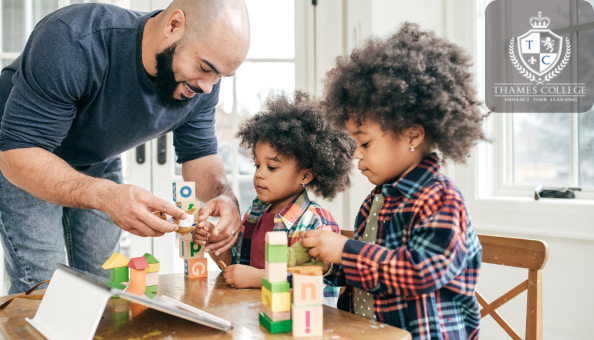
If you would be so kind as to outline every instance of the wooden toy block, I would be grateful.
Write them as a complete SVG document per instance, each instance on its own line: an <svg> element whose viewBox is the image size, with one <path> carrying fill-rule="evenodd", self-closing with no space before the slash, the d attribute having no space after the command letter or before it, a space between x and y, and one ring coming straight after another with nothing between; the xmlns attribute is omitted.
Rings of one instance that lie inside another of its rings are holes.
<svg viewBox="0 0 594 340"><path fill-rule="evenodd" d="M173 188L172 192L173 194L173 200L176 202L193 202L196 200L195 195L195 182L173 182Z"/></svg>
<svg viewBox="0 0 594 340"><path fill-rule="evenodd" d="M145 282L146 286L154 286L158 285L158 272L149 272L151 273L146 273L145 278Z"/></svg>
<svg viewBox="0 0 594 340"><path fill-rule="evenodd" d="M144 295L146 295L148 297L152 299L156 296L158 288L158 286L157 285L153 285L151 286L147 286Z"/></svg>
<svg viewBox="0 0 594 340"><path fill-rule="evenodd" d="M129 281L129 272L128 267L116 267L118 268L114 268L110 269L110 279L111 281L120 283Z"/></svg>
<svg viewBox="0 0 594 340"><path fill-rule="evenodd" d="M268 305L272 312L282 312L289 311L291 307L291 296L290 292L273 293L265 287L262 287L262 305Z"/></svg>
<svg viewBox="0 0 594 340"><path fill-rule="evenodd" d="M146 253L142 256L146 259L149 266L146 270L146 273L158 272L160 269L160 262L152 255L148 253Z"/></svg>
<svg viewBox="0 0 594 340"><path fill-rule="evenodd" d="M129 260L124 256L118 252L114 252L106 261L102 266L103 269L110 269L120 267L126 267L128 264Z"/></svg>
<svg viewBox="0 0 594 340"><path fill-rule="evenodd" d="M265 277L268 281L272 282L279 281L287 281L287 262L272 262L274 263L265 262Z"/></svg>
<svg viewBox="0 0 594 340"><path fill-rule="evenodd" d="M265 313L261 312L259 314L259 321L262 326L267 329L270 333L275 334L280 333L291 332L292 328L292 324L291 320L276 321L272 321Z"/></svg>
<svg viewBox="0 0 594 340"><path fill-rule="evenodd" d="M128 265L130 272L129 271L130 280L130 285L126 291L127 292L137 295L141 295L145 292L146 286L146 275L145 271L149 266L147 261L145 257L137 257L130 259Z"/></svg>
<svg viewBox="0 0 594 340"><path fill-rule="evenodd" d="M179 256L187 260L204 258L204 247L191 241L191 236L189 241L182 238L180 238L179 245Z"/></svg>
<svg viewBox="0 0 594 340"><path fill-rule="evenodd" d="M207 259L205 258L201 258L197 259L189 259L191 260L185 259L184 262L184 273L186 277L191 278L200 278L208 276Z"/></svg>
<svg viewBox="0 0 594 340"><path fill-rule="evenodd" d="M263 305L264 312L268 317L269 319L273 321L277 321L290 320L291 318L291 311L279 312L272 312L269 306L267 305Z"/></svg>
<svg viewBox="0 0 594 340"><path fill-rule="evenodd" d="M323 276L319 275L313 276L294 273L293 276L293 282L292 286L293 290L293 303L298 306L323 304Z"/></svg>
<svg viewBox="0 0 594 340"><path fill-rule="evenodd" d="M276 281L272 282L266 279L267 278L262 278L262 287L264 287L270 291L270 292L275 293L290 292L290 286L289 282L285 281Z"/></svg>
<svg viewBox="0 0 594 340"><path fill-rule="evenodd" d="M114 281L110 279L106 281L106 285L112 288L114 288L122 290L126 289L126 285L120 282L118 282ZM115 295L114 297L116 297Z"/></svg>
<svg viewBox="0 0 594 340"><path fill-rule="evenodd" d="M311 266L302 266L288 267L287 271L294 273L304 275L312 275L316 276L319 275L323 275L323 270L322 266L313 265Z"/></svg>
<svg viewBox="0 0 594 340"><path fill-rule="evenodd" d="M270 231L272 232L267 232L265 236L265 243L271 245L283 245L287 246L288 244L287 233L284 231Z"/></svg>
<svg viewBox="0 0 594 340"><path fill-rule="evenodd" d="M302 306L292 305L292 329L293 337L308 337L323 336L323 305L311 306Z"/></svg>
<svg viewBox="0 0 594 340"><path fill-rule="evenodd" d="M146 290L145 271L144 269L138 269L130 268L130 285L126 291L127 292L139 296L143 294Z"/></svg>
<svg viewBox="0 0 594 340"><path fill-rule="evenodd" d="M198 199L193 201L188 201L176 202L176 206L184 211L188 212L190 210L195 209L190 213L195 216L195 220L197 220L198 214L200 207L201 203Z"/></svg>
<svg viewBox="0 0 594 340"><path fill-rule="evenodd" d="M288 256L287 245L275 245L265 244L265 261L270 262L268 263L282 262L286 263Z"/></svg>

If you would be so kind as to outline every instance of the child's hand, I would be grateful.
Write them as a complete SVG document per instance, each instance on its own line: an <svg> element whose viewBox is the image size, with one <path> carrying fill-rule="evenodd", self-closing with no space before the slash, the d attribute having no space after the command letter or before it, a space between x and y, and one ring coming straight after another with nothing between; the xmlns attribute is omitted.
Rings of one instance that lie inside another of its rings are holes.
<svg viewBox="0 0 594 340"><path fill-rule="evenodd" d="M262 283L262 278L265 274L264 270L245 265L230 265L224 270L223 274L226 283L232 287L237 288L257 288L261 287Z"/></svg>
<svg viewBox="0 0 594 340"><path fill-rule="evenodd" d="M301 243L304 247L310 248L309 253L311 256L319 260L322 260L327 263L340 263L344 246L348 238L334 232L327 230L312 230L308 231L303 231L300 233Z"/></svg>
<svg viewBox="0 0 594 340"><path fill-rule="evenodd" d="M196 227L193 233L193 242L204 246L208 243L213 230L215 227L212 223L208 222L206 222L203 227Z"/></svg>

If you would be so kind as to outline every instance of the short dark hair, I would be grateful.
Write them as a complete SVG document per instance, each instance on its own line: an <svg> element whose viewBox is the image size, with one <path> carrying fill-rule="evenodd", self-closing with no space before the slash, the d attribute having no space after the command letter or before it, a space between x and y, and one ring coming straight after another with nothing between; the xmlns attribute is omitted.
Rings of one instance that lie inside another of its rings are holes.
<svg viewBox="0 0 594 340"><path fill-rule="evenodd" d="M337 66L327 73L325 81L325 97L322 103L326 117L336 125L344 127L345 121L352 117L359 124L368 118L380 124L383 131L391 131L396 135L413 126L420 125L424 128L431 147L439 150L443 159L451 159L458 162L464 162L474 144L479 140L486 140L481 124L486 115L482 115L469 69L471 65L470 57L459 47L437 36L432 32L421 31L417 24L405 23L398 31L387 39L371 38L361 47L354 50L349 57L337 57Z"/></svg>
<svg viewBox="0 0 594 340"><path fill-rule="evenodd" d="M337 193L346 190L350 185L350 174L353 165L352 160L355 144L352 138L345 132L334 128L323 119L318 102L305 93L297 91L292 99L288 94L282 94L268 99L266 105L267 109L257 114L243 122L237 135L241 140L240 145L254 150L258 141L268 142L278 153L288 157L294 157L300 169L310 169L315 177L308 185L316 195L331 199L335 197Z"/></svg>

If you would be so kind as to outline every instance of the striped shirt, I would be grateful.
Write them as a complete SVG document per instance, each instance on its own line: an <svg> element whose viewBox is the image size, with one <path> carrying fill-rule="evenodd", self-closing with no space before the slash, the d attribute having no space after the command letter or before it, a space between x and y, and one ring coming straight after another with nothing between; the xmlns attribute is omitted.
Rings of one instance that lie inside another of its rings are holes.
<svg viewBox="0 0 594 340"><path fill-rule="evenodd" d="M348 286L339 299L337 307L350 312L354 312L353 287L372 293L374 314L377 320L410 331L415 339L478 339L480 315L475 293L475 288L480 270L482 249L467 212L463 198L453 182L441 173L436 153L431 154L414 169L397 181L376 187L363 203L355 221L355 236L345 244L340 264L327 280L338 286ZM377 216L377 241L372 243L361 242L372 203L380 192L385 198Z"/></svg>
<svg viewBox="0 0 594 340"><path fill-rule="evenodd" d="M299 235L301 231L314 230L329 230L339 233L340 231L339 226L329 211L325 210L317 203L310 200L305 189L293 202L289 204L275 215L274 220L274 231L283 231L287 232L289 247L298 242L300 239ZM251 239L246 235L252 235L255 228L264 212L268 209L269 204L264 203L256 197L244 216L240 234L233 248L233 252L235 256L234 264L250 265ZM324 303L331 306L336 306L336 300L338 296L338 287L326 286L324 289Z"/></svg>

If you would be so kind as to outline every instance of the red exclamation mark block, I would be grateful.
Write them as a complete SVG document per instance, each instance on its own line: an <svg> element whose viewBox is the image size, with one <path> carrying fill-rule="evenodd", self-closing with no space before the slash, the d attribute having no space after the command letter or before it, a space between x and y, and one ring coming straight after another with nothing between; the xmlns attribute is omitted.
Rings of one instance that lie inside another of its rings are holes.
<svg viewBox="0 0 594 340"><path fill-rule="evenodd" d="M309 310L305 312L305 321L306 327L305 331L308 335L310 332L310 312Z"/></svg>

